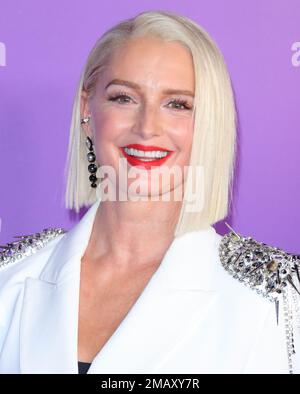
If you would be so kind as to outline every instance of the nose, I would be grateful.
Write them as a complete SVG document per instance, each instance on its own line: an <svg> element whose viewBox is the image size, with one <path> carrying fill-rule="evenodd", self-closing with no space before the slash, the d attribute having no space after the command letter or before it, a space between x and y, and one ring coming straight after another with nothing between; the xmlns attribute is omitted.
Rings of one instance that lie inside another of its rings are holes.
<svg viewBox="0 0 300 394"><path fill-rule="evenodd" d="M154 104L150 105L151 104L146 104L141 107L140 111L138 112L136 121L133 128L133 132L138 135L139 135L144 139L149 139L155 136L159 136L163 133L161 120L159 114L159 110Z"/></svg>

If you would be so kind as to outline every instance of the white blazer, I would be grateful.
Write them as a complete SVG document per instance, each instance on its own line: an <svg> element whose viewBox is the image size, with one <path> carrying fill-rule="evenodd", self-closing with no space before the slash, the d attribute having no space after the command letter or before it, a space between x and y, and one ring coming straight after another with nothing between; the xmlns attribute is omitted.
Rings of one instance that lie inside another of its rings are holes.
<svg viewBox="0 0 300 394"><path fill-rule="evenodd" d="M222 266L218 254L218 247L221 237L213 227L204 230L187 233L174 239L159 267L134 305L113 335L95 357L88 373L289 373L287 353L282 313L277 327L274 305L270 302L229 275ZM96 201L82 219L69 231L58 236L37 252L17 262L1 267L0 272L0 373L78 373L77 345L80 272L80 260L87 246L99 201ZM294 373L300 373L299 352L294 365Z"/></svg>

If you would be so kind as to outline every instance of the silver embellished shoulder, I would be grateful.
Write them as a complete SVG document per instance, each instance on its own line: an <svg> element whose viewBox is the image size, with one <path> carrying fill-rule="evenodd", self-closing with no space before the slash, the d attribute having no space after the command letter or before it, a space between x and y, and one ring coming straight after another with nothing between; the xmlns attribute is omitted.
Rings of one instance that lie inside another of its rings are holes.
<svg viewBox="0 0 300 394"><path fill-rule="evenodd" d="M226 223L231 232L222 237L219 247L219 253L221 264L228 273L242 283L270 301L274 302L276 315L277 325L279 317L279 301L283 302L284 319L285 325L287 347L289 363L289 372L293 373L293 356L295 352L293 337L293 320L297 320L297 329L300 331L300 268L300 255L288 253L283 250L255 240L251 237L244 237L236 232Z"/></svg>
<svg viewBox="0 0 300 394"><path fill-rule="evenodd" d="M3 267L21 260L24 258L33 254L44 247L52 240L58 236L67 232L62 228L47 228L39 232L28 235L15 236L14 238L19 238L18 240L8 243L5 245L0 245L1 250L0 253L0 269Z"/></svg>

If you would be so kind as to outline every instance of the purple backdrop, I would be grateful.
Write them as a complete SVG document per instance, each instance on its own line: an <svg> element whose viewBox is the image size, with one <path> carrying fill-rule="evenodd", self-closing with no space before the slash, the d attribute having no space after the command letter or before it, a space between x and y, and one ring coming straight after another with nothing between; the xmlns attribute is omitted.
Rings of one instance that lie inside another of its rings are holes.
<svg viewBox="0 0 300 394"><path fill-rule="evenodd" d="M300 72L300 0L212 0L198 1L156 0L135 2L127 0L103 2L92 0L63 1L13 0L2 0L0 7L0 158L1 178L0 211L1 224L0 241L2 245L12 240L13 236L32 233L51 226L72 228L86 210L77 216L65 210L63 203L63 172L66 158L72 102L80 72L89 51L98 37L115 23L143 11L161 9L181 13L195 20L207 30L217 42L224 55L234 85L239 115L239 160L232 212L228 221L235 229L245 235L250 235L262 241L300 254L299 220L300 182L299 169L300 165L299 150L300 143L299 122ZM224 232L222 222L217 228L219 232Z"/></svg>

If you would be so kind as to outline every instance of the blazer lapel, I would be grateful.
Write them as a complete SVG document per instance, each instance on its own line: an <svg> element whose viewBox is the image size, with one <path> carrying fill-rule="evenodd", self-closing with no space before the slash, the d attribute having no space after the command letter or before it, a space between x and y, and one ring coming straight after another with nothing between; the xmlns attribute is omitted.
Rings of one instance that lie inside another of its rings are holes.
<svg viewBox="0 0 300 394"><path fill-rule="evenodd" d="M157 270L151 278L146 287L121 324L94 359L88 373L126 373L155 371L196 326L199 331L206 315L218 299L218 294L213 287L214 275L212 256L214 251L215 231L212 226L207 229L191 232L174 239ZM100 200L98 200L88 211L78 224L62 238L55 248L39 278L27 278L25 285L20 332L20 368L22 373L78 373L77 358L78 323L80 276L80 262L87 246Z"/></svg>
<svg viewBox="0 0 300 394"><path fill-rule="evenodd" d="M20 345L20 367L21 373L77 373L76 355L77 327L77 273L68 277L64 283L60 284L50 283L37 279L31 278L27 278L25 288L24 299L21 320Z"/></svg>
<svg viewBox="0 0 300 394"><path fill-rule="evenodd" d="M62 238L56 246L48 260L39 278L27 278L25 285L20 331L20 367L21 373L78 373L77 356L78 321L80 274L80 262L88 244L95 216L100 200L97 200L90 208L79 222L68 232Z"/></svg>
<svg viewBox="0 0 300 394"><path fill-rule="evenodd" d="M216 293L196 290L190 292L186 290L177 290L166 292L159 290L147 289L110 339L95 358L87 373L154 373L176 348L192 331L196 324L200 328L208 311L216 299Z"/></svg>

